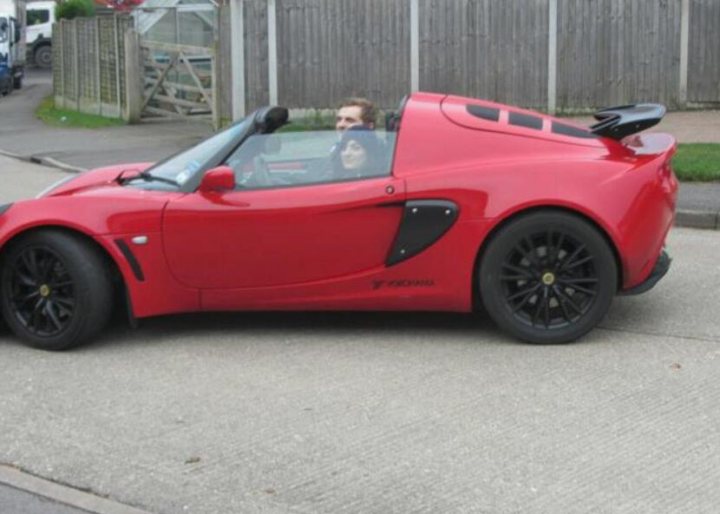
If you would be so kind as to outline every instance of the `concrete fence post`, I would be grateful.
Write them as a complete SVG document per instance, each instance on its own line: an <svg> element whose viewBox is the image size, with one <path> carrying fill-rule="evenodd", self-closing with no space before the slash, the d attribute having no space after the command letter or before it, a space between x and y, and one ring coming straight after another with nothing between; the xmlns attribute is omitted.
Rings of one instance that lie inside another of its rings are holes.
<svg viewBox="0 0 720 514"><path fill-rule="evenodd" d="M276 0L268 0L267 7L268 33L268 68L269 90L269 105L278 105L278 91L277 36L276 5Z"/></svg>
<svg viewBox="0 0 720 514"><path fill-rule="evenodd" d="M549 114L555 114L557 109L557 37L558 33L557 24L557 0L549 0L549 8L548 13L549 17L548 32L548 93L547 106Z"/></svg>
<svg viewBox="0 0 720 514"><path fill-rule="evenodd" d="M680 53L679 95L678 100L682 107L686 107L688 102L688 71L689 49L689 0L682 0L681 7L681 30Z"/></svg>
<svg viewBox="0 0 720 514"><path fill-rule="evenodd" d="M139 34L134 30L127 30L124 37L125 61L125 91L126 97L123 112L123 119L130 123L138 123L140 120L143 101L143 79L140 46ZM120 76L117 80L121 80Z"/></svg>
<svg viewBox="0 0 720 514"><path fill-rule="evenodd" d="M232 59L231 63L232 83L232 112L233 122L245 117L246 92L245 91L245 60L244 29L244 4L243 0L231 0L230 6L231 20L231 53Z"/></svg>
<svg viewBox="0 0 720 514"><path fill-rule="evenodd" d="M410 73L410 78L411 92L418 92L420 87L419 74L419 63L420 59L419 50L419 9L418 0L410 0Z"/></svg>

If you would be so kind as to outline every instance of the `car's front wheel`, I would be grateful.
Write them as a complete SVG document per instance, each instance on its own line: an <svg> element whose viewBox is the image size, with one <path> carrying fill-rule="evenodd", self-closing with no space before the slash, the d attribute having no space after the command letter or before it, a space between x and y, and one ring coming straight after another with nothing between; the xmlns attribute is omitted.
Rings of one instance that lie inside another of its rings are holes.
<svg viewBox="0 0 720 514"><path fill-rule="evenodd" d="M600 322L607 312L617 289L617 267L613 253L605 239L591 223L573 214L557 211L537 211L517 218L502 228L489 242L483 254L478 275L482 301L489 314L500 327L517 338L533 343L563 343L572 341L584 335Z"/></svg>
<svg viewBox="0 0 720 514"><path fill-rule="evenodd" d="M65 232L49 230L30 233L10 245L3 255L0 273L0 306L4 318L11 329L18 337L31 346L48 350L61 350L82 343L98 333L106 324L111 314L112 302L112 285L104 258L96 248L79 237Z"/></svg>

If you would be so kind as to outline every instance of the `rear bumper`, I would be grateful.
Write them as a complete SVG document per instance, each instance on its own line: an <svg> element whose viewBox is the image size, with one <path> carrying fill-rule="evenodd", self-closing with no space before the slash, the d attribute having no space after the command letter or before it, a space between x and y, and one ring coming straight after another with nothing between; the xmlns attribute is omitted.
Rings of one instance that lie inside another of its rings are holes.
<svg viewBox="0 0 720 514"><path fill-rule="evenodd" d="M665 250L663 250L658 258L654 267L647 279L634 287L619 292L618 295L636 295L646 292L654 287L666 274L670 268L672 260Z"/></svg>

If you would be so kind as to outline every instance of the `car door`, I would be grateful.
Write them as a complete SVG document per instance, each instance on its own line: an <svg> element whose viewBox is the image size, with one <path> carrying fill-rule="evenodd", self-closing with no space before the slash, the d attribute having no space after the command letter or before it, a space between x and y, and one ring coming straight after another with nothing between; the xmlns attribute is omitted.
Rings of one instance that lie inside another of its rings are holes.
<svg viewBox="0 0 720 514"><path fill-rule="evenodd" d="M238 178L236 190L207 193L191 193L167 204L163 222L164 246L169 267L178 280L186 285L203 289L239 289L291 285L347 276L384 266L402 217L405 184L390 174L389 164L382 174L339 181L327 177L303 180L303 175L309 175L308 164L320 161L328 152L328 146L317 145L309 134L307 144L285 144L283 150L271 154L250 154L242 158L229 158ZM258 158L268 159L264 170L274 176L272 182L254 186L247 178ZM297 135L285 139L298 143Z"/></svg>

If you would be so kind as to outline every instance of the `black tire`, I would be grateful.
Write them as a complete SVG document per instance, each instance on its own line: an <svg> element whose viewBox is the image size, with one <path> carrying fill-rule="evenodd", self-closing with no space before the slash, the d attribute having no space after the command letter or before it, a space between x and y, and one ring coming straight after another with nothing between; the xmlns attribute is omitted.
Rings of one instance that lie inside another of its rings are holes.
<svg viewBox="0 0 720 514"><path fill-rule="evenodd" d="M499 327L515 337L530 343L568 343L583 336L599 323L607 313L617 289L617 265L612 251L605 239L592 224L576 215L557 211L536 211L513 220L494 236L483 253L478 274L482 304Z"/></svg>
<svg viewBox="0 0 720 514"><path fill-rule="evenodd" d="M34 52L33 57L35 65L40 68L45 69L50 69L52 66L52 47L48 45L44 45L37 48Z"/></svg>
<svg viewBox="0 0 720 514"><path fill-rule="evenodd" d="M3 254L0 273L0 306L4 319L14 333L29 346L46 350L63 350L82 343L99 333L107 324L112 310L113 288L106 262L100 251L79 237L68 233L50 230L44 230L29 234L11 245Z"/></svg>
<svg viewBox="0 0 720 514"><path fill-rule="evenodd" d="M22 87L22 77L14 77L13 80L13 89L21 89Z"/></svg>

